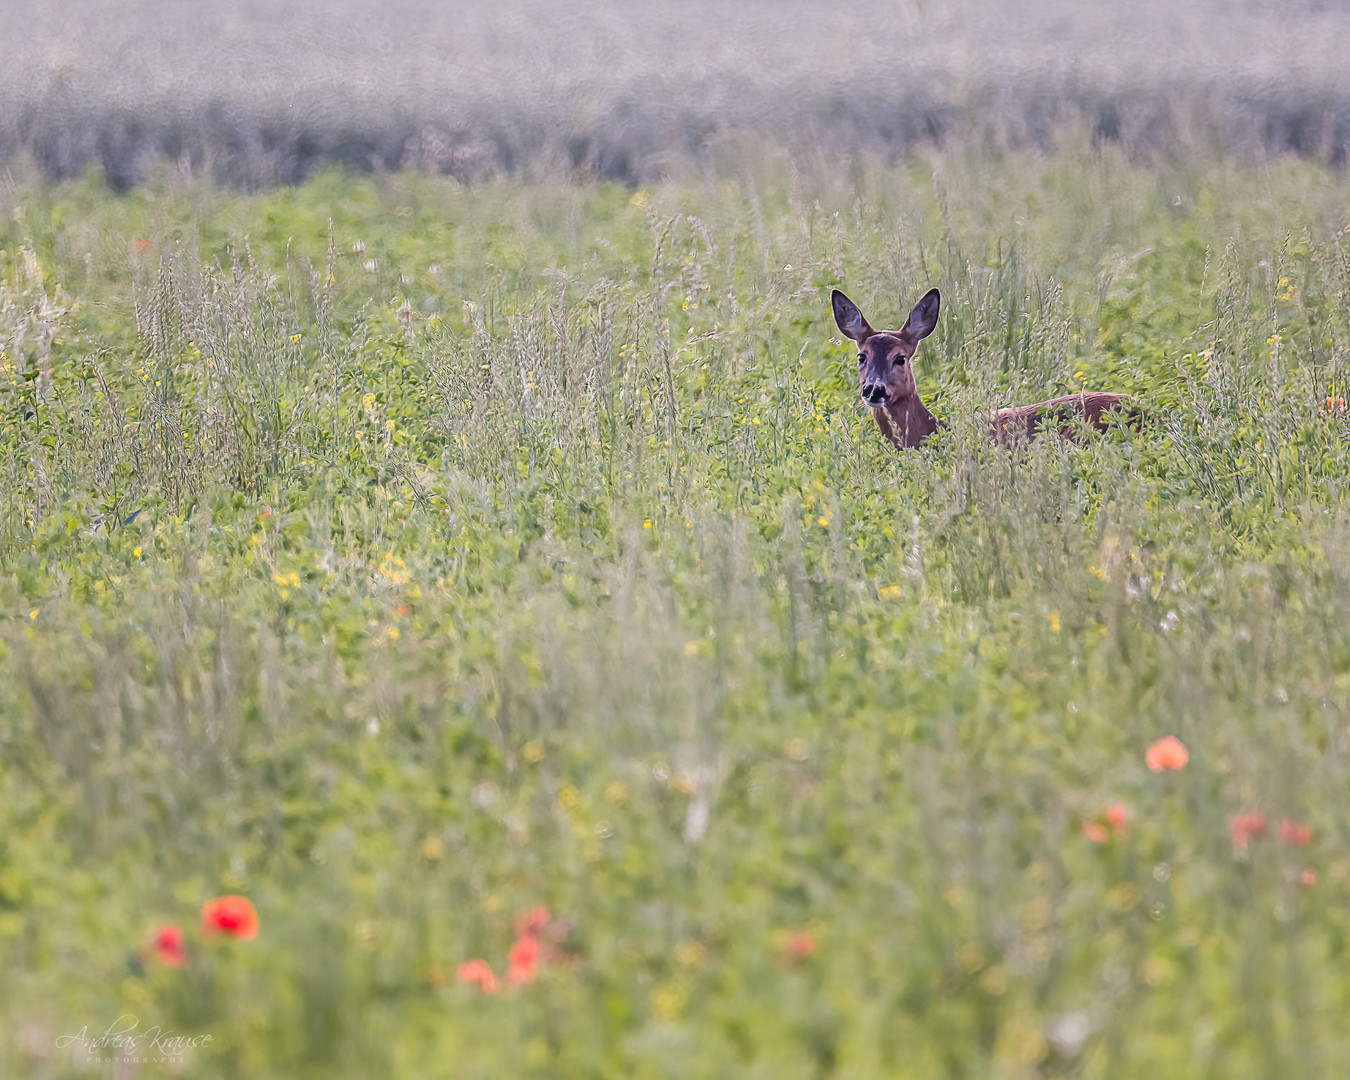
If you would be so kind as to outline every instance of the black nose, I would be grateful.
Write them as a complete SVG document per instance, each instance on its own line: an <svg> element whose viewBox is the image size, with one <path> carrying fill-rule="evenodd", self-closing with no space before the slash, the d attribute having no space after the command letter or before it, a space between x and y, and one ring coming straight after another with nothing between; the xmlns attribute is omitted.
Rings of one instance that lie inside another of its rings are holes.
<svg viewBox="0 0 1350 1080"><path fill-rule="evenodd" d="M864 385L862 389L862 395L867 403L874 405L879 404L885 401L887 397L887 391L885 385L879 382L871 382Z"/></svg>

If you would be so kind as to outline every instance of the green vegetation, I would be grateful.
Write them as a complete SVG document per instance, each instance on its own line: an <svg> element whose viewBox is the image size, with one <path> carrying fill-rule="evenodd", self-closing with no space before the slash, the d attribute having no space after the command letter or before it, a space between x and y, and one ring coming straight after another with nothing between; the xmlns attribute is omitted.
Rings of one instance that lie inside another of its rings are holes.
<svg viewBox="0 0 1350 1080"><path fill-rule="evenodd" d="M286 1077L1336 1077L1350 1052L1350 819L1344 778L1350 755L1350 419L1350 185L1312 162L1145 164L1068 138L1052 156L948 150L908 162L787 163L749 149L737 167L637 187L324 174L300 188L236 195L164 175L122 196L93 175L57 186L14 179L0 221L0 970L0 1073L28 1077L114 1075L60 1040L128 1017L210 1041L139 1075ZM921 392L951 427L918 451L894 453L872 427L826 301L839 283L879 322L898 320L930 284L943 289L943 318L917 358ZM1080 388L1130 390L1149 401L1155 426L1070 446L1051 439L1011 452L986 445L986 410ZM567 923L562 960L493 995L456 980L458 964L481 956L501 975L517 918L541 904ZM206 940L197 926L202 903L223 893L248 896L262 925L255 940ZM1149 772L1144 752L1168 734L1190 750L1184 770ZM157 960L149 934L167 923L185 928L187 963Z"/></svg>

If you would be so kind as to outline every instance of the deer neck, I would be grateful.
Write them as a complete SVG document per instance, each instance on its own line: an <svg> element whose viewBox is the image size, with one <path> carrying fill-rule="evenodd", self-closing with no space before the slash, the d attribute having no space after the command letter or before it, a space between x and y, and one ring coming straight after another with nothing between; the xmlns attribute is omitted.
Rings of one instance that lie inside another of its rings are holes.
<svg viewBox="0 0 1350 1080"><path fill-rule="evenodd" d="M874 407L873 415L883 435L901 450L916 447L937 430L938 422L934 416L922 403L915 393L905 398Z"/></svg>

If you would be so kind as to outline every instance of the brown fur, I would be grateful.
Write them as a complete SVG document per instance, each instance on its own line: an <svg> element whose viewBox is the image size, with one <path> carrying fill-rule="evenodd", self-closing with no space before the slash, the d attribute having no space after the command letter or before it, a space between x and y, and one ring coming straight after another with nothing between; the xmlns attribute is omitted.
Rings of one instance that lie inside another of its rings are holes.
<svg viewBox="0 0 1350 1080"><path fill-rule="evenodd" d="M860 391L883 435L899 449L917 447L943 424L920 401L910 363L921 339L933 331L940 304L939 290L932 289L918 302L900 331L874 331L854 304L837 289L832 294L832 305L839 330L858 345ZM1095 392L1064 396L1029 405L999 409L991 425L991 439L1002 446L1034 438L1049 423L1058 424L1060 437L1072 441L1078 436L1080 420L1100 431L1108 430L1108 412L1121 412L1126 423L1138 429L1142 414L1136 401L1127 395Z"/></svg>
<svg viewBox="0 0 1350 1080"><path fill-rule="evenodd" d="M1060 437L1073 442L1079 431L1079 422L1083 421L1099 431L1107 431L1109 424L1107 413L1117 412L1124 423L1138 430L1142 419L1142 413L1136 401L1128 395L1103 392L1085 393L1063 396L1030 405L1000 409L995 414L991 429L991 438L1001 446L1020 441L1029 441L1048 424L1058 424Z"/></svg>

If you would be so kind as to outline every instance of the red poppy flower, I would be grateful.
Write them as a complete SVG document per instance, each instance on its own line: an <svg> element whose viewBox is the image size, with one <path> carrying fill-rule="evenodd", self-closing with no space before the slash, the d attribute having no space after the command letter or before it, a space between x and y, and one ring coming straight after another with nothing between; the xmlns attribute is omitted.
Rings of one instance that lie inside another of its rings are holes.
<svg viewBox="0 0 1350 1080"><path fill-rule="evenodd" d="M508 980L514 984L528 983L535 979L540 958L540 944L534 936L526 936L517 939L508 952Z"/></svg>
<svg viewBox="0 0 1350 1080"><path fill-rule="evenodd" d="M259 921L255 908L246 897L235 895L227 895L208 901L202 908L202 922L204 931L209 935L223 934L242 940L249 940L257 936Z"/></svg>
<svg viewBox="0 0 1350 1080"><path fill-rule="evenodd" d="M783 952L784 958L790 962L804 961L813 956L817 947L817 941L815 935L809 930L798 930L791 933L784 944Z"/></svg>
<svg viewBox="0 0 1350 1080"><path fill-rule="evenodd" d="M1109 806L1105 813L1105 818L1117 835L1124 836L1128 830L1128 809L1122 804L1117 803Z"/></svg>
<svg viewBox="0 0 1350 1080"><path fill-rule="evenodd" d="M1188 751L1182 742L1174 736L1169 735L1161 739L1148 748L1145 757L1145 763L1150 770L1155 772L1180 770L1187 764L1189 757Z"/></svg>
<svg viewBox="0 0 1350 1080"><path fill-rule="evenodd" d="M1280 839L1286 846L1299 848L1307 846L1311 840L1311 829L1308 825L1286 819L1281 821L1280 830Z"/></svg>
<svg viewBox="0 0 1350 1080"><path fill-rule="evenodd" d="M1105 844L1114 837L1124 837L1128 832L1128 811L1124 805L1117 803L1107 807L1100 819L1083 819L1081 826L1082 834L1091 842L1097 844Z"/></svg>
<svg viewBox="0 0 1350 1080"><path fill-rule="evenodd" d="M1110 840L1110 834L1106 826L1097 821L1089 819L1083 819L1081 827L1084 837L1094 844L1105 844Z"/></svg>
<svg viewBox="0 0 1350 1080"><path fill-rule="evenodd" d="M461 983L476 983L484 993L495 993L499 987L493 969L483 959L475 959L460 964L457 969L456 974L457 981Z"/></svg>
<svg viewBox="0 0 1350 1080"><path fill-rule="evenodd" d="M183 931L176 925L165 925L152 931L152 945L156 959L170 967L182 967L186 961Z"/></svg>
<svg viewBox="0 0 1350 1080"><path fill-rule="evenodd" d="M1251 840L1263 834L1266 827L1266 819L1261 812L1233 815L1230 819L1230 832L1234 849L1238 851L1246 851L1249 846Z"/></svg>
<svg viewBox="0 0 1350 1080"><path fill-rule="evenodd" d="M547 907L539 906L527 912L517 920L516 931L518 938L536 937L553 921Z"/></svg>

